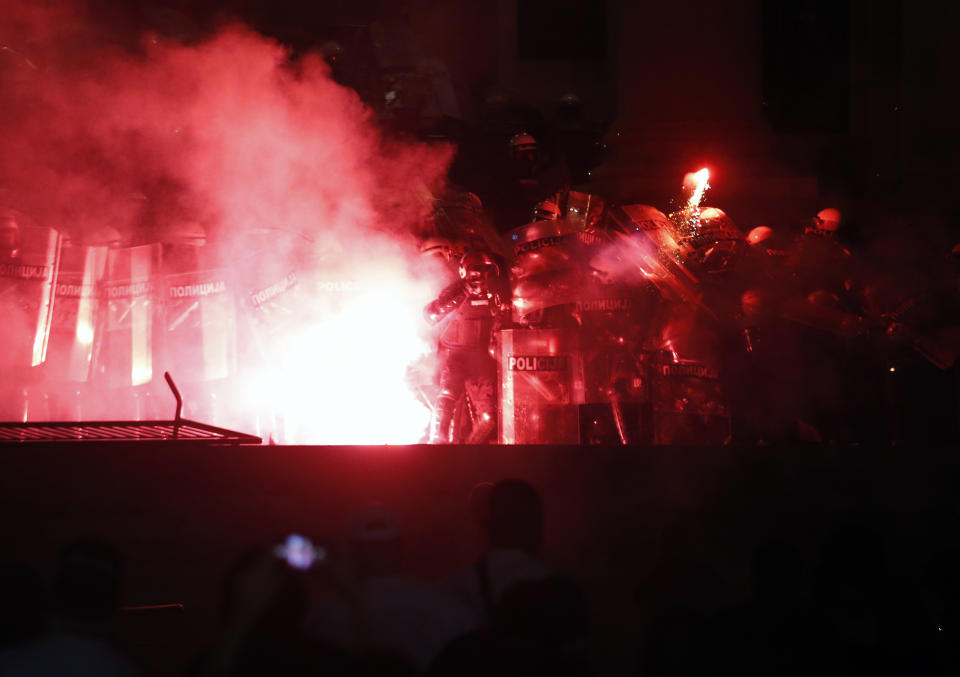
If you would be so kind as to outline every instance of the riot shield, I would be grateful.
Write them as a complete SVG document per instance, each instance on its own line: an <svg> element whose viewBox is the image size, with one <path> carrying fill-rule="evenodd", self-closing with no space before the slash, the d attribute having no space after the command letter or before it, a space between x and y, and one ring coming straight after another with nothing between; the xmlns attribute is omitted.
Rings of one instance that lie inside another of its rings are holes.
<svg viewBox="0 0 960 677"><path fill-rule="evenodd" d="M652 284L594 284L584 287L576 305L577 313L581 323L581 346L583 352L586 402L609 402L611 389L615 389L619 398L625 401L646 401L647 395L641 384L646 383L641 365L641 351L651 340L651 335L662 301L659 292Z"/></svg>
<svg viewBox="0 0 960 677"><path fill-rule="evenodd" d="M603 199L593 194L571 190L566 193L565 200L561 206L567 220L576 225L579 231L593 232L604 227L604 223L607 212L607 206Z"/></svg>
<svg viewBox="0 0 960 677"><path fill-rule="evenodd" d="M53 290L60 258L60 235L52 229L34 226L22 226L17 229L15 246L0 252L0 315L3 319L4 326L0 336L0 368L10 371L26 371L43 363L46 359L54 302Z"/></svg>
<svg viewBox="0 0 960 677"><path fill-rule="evenodd" d="M583 402L583 371L577 330L508 329L496 333L499 359L498 382L500 399L499 442L503 444L577 444L579 440L579 418L578 405Z"/></svg>
<svg viewBox="0 0 960 677"><path fill-rule="evenodd" d="M237 362L237 343L236 318L232 282L226 268L218 267L217 252L212 246L178 245L165 245L163 253L163 283L160 293L162 299L163 369L184 383L213 381L234 375Z"/></svg>
<svg viewBox="0 0 960 677"><path fill-rule="evenodd" d="M653 407L655 444L666 445L721 445L729 438L731 431L730 418L722 385L715 371L698 361L678 358L669 352L663 351L657 355L652 376L651 398Z"/></svg>
<svg viewBox="0 0 960 677"><path fill-rule="evenodd" d="M699 280L683 265L681 251L673 223L663 214L646 205L627 205L611 212L612 219L619 225L619 236L614 240L618 243L613 251L621 258L629 261L642 270L644 275L668 297L680 301L699 304L701 294L698 288Z"/></svg>
<svg viewBox="0 0 960 677"><path fill-rule="evenodd" d="M510 259L510 279L512 294L514 320L519 321L531 313L550 307L575 303L579 292L581 274L583 270L583 245L578 238L578 224L564 220L533 222L509 232L506 237Z"/></svg>
<svg viewBox="0 0 960 677"><path fill-rule="evenodd" d="M98 328L98 314L101 301L97 291L104 274L108 251L107 247L69 246L63 248L55 288L55 300L46 370L47 379L52 381L82 383L89 380L92 361L95 333Z"/></svg>
<svg viewBox="0 0 960 677"><path fill-rule="evenodd" d="M158 243L146 245L109 250L100 294L102 306L94 353L94 383L103 388L123 388L147 384L153 379L155 370L155 315L157 311L156 286L163 247Z"/></svg>
<svg viewBox="0 0 960 677"><path fill-rule="evenodd" d="M257 360L262 361L268 358L270 351L268 347L274 337L281 334L302 317L305 299L301 289L302 273L290 253L297 247L302 247L295 234L276 232L248 234L238 240L239 250L233 270L238 304L246 325L249 330L245 335L249 340Z"/></svg>
<svg viewBox="0 0 960 677"><path fill-rule="evenodd" d="M501 239L484 213L481 202L474 194L454 189L447 189L436 198L433 211L429 218L435 235L448 239L455 244L461 254L466 250L486 251L499 256L504 255Z"/></svg>

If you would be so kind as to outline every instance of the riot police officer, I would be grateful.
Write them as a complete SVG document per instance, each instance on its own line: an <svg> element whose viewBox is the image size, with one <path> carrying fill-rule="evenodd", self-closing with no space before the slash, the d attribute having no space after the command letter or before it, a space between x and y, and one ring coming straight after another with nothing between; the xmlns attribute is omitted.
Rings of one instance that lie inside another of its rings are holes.
<svg viewBox="0 0 960 677"><path fill-rule="evenodd" d="M431 422L428 438L429 443L447 443L451 441L451 426L456 408L464 392L469 396L473 411L474 427L466 441L470 443L481 443L487 441L494 429L497 410L495 392L496 364L490 352L490 342L494 330L499 327L508 308L498 287L500 268L489 254L479 251L469 251L461 258L459 269L459 279L446 287L437 298L426 306L424 313L428 323L436 325L442 323L440 339L440 392Z"/></svg>

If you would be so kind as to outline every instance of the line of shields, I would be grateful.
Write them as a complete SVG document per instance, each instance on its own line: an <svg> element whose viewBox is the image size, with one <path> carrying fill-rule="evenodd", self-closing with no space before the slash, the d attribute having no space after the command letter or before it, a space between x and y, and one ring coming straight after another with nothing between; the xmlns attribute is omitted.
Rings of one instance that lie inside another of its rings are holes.
<svg viewBox="0 0 960 677"><path fill-rule="evenodd" d="M280 232L250 233L227 250L209 245L157 243L121 248L70 245L53 229L23 226L15 247L0 251L0 308L5 324L0 336L0 367L7 376L0 385L0 420L145 420L166 418L172 405L161 375L169 371L181 386L191 418L247 430L266 437L282 428L281 417L250 392L249 406L238 404L239 371L270 362L271 339L296 322L300 309L313 302L299 276L316 267L288 254L309 249ZM592 195L570 192L562 218L531 223L508 233L505 242L512 296L514 327L499 333L500 443L719 443L729 434L729 417L706 332L696 324L710 311L702 305L697 279L681 264L672 223L658 211L639 206L612 209Z"/></svg>
<svg viewBox="0 0 960 677"><path fill-rule="evenodd" d="M0 368L6 376L0 384L0 421L153 420L169 417L173 404L162 378L165 371L173 374L183 391L191 417L249 429L254 420L258 431L275 431L277 414L252 401L248 412L236 405L239 366L262 363L271 332L280 331L303 302L296 267L288 256L263 255L298 248L275 232L248 235L231 251L209 245L156 243L131 247L77 246L64 242L56 230L32 225L19 229L17 246L0 253L0 311L5 323L0 335ZM217 406L229 394L230 408Z"/></svg>
<svg viewBox="0 0 960 677"><path fill-rule="evenodd" d="M721 444L730 436L730 418L708 329L710 310L703 305L697 279L684 267L673 223L657 210L641 205L612 208L594 196L573 192L563 218L533 222L509 232L505 237L513 306L513 327L497 335L500 408L499 441L503 443L602 444Z"/></svg>

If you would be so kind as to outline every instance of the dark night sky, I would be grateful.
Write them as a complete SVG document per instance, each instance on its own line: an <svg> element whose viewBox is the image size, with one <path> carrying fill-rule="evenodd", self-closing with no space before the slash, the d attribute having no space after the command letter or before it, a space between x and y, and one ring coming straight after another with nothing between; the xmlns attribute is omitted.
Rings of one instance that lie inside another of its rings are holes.
<svg viewBox="0 0 960 677"><path fill-rule="evenodd" d="M935 14L897 1L865 4L852 1L800 0L791 3L758 0L760 36L761 90L752 95L763 100L765 122L773 133L797 136L812 134L828 139L827 168L867 176L879 174L914 180L918 190L925 185L950 186L957 162L951 151L957 139L940 103L956 77L942 62L952 37L949 18L955 14L934 2L923 4ZM269 0L89 0L90 12L108 40L134 47L142 30L155 30L189 42L198 40L224 22L239 20L291 47L297 53L313 49L332 39L344 42L344 26L408 26L415 39L414 49L428 51L446 62L459 89L477 99L502 78L504 21L495 3L391 2L384 0ZM527 68L525 64L565 56L597 61L612 57L615 69L623 64L617 35L603 35L603 5L585 0L517 0L515 71ZM717 49L740 40L741 25L716 25ZM362 50L346 54L344 60L374 59L368 34ZM612 76L607 85L612 101L623 95ZM637 26L639 35L659 33L658 25ZM449 22L468 11L474 14L458 22ZM672 94L663 90L658 99L668 102ZM877 194L888 195L890 186L881 186ZM619 2L604 5L616 13ZM520 87L519 96L530 96L526 87ZM850 188L841 180L839 190Z"/></svg>

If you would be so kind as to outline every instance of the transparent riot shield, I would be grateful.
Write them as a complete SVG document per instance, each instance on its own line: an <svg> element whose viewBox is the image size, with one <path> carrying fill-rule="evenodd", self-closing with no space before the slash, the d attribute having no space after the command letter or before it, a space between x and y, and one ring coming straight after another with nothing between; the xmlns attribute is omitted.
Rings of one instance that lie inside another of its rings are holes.
<svg viewBox="0 0 960 677"><path fill-rule="evenodd" d="M55 288L55 299L46 370L46 377L49 381L81 383L87 382L90 376L95 336L98 326L98 316L101 300L97 292L105 271L108 247L67 246L63 248Z"/></svg>
<svg viewBox="0 0 960 677"><path fill-rule="evenodd" d="M579 406L583 401L584 393L582 361L579 345L579 336L577 330L555 329L509 329L497 332L497 344L499 360L498 381L500 401L499 442L503 444L577 444L579 440Z"/></svg>
<svg viewBox="0 0 960 677"><path fill-rule="evenodd" d="M181 383L209 382L230 377L235 374L237 362L237 335L233 283L226 269L217 266L216 251L209 246L169 245L164 248L163 271L163 284L159 294L162 300L163 370L168 371Z"/></svg>
<svg viewBox="0 0 960 677"><path fill-rule="evenodd" d="M581 424L582 440L587 443L632 444L649 443L652 438L649 410L649 369L644 358L642 347L648 341L650 330L661 301L659 291L651 284L603 284L596 282L585 286L576 307L581 324L586 407L582 413Z"/></svg>
<svg viewBox="0 0 960 677"><path fill-rule="evenodd" d="M652 284L656 285L667 298L699 305L702 294L699 289L699 281L682 263L683 257L672 222L660 212L645 205L628 205L611 211L612 221L618 225L619 232L615 240L617 246L609 251L617 261L628 261L641 269L644 275Z"/></svg>
<svg viewBox="0 0 960 677"><path fill-rule="evenodd" d="M60 235L50 228L23 226L16 230L16 242L0 251L0 315L3 319L3 330L0 334L0 367L8 372L28 370L43 363L46 359L54 302L53 290L60 258Z"/></svg>
<svg viewBox="0 0 960 677"><path fill-rule="evenodd" d="M303 248L303 244L291 233L251 233L241 239L233 270L238 303L246 327L247 349L252 351L255 361L269 360L271 340L301 319L306 301L301 289L302 273L291 253L297 247Z"/></svg>
<svg viewBox="0 0 960 677"><path fill-rule="evenodd" d="M305 291L305 271L311 266L302 264L303 252L312 248L305 240L294 233L268 231L247 233L234 241L231 269L237 309L239 370L241 381L257 386L244 388L239 406L258 435L279 442L285 442L288 435L284 412L270 392L277 387L276 374L283 362L282 347L286 338L297 334L314 308L314 302Z"/></svg>
<svg viewBox="0 0 960 677"><path fill-rule="evenodd" d="M159 273L162 249L159 243L149 245L109 250L107 257L106 270L101 287L102 308L94 355L94 382L101 388L125 388L147 384L155 377L155 315L157 311L156 277Z"/></svg>
<svg viewBox="0 0 960 677"><path fill-rule="evenodd" d="M701 362L687 359L679 359L666 350L657 354L656 367L652 371L652 398L654 421L654 443L664 445L720 445L727 441L731 432L729 412L721 383L716 373Z"/></svg>
<svg viewBox="0 0 960 677"><path fill-rule="evenodd" d="M514 321L518 321L531 314L544 309L574 303L578 297L583 267L583 247L578 238L579 231L577 224L564 220L534 222L513 230L507 236Z"/></svg>
<svg viewBox="0 0 960 677"><path fill-rule="evenodd" d="M571 190L566 194L565 209L565 218L576 225L579 231L591 232L603 227L603 221L606 216L607 207L603 199L593 194Z"/></svg>
<svg viewBox="0 0 960 677"><path fill-rule="evenodd" d="M0 317L3 323L0 336L0 420L31 420L47 416L43 388L36 388L47 354L54 303L53 288L59 263L60 237L57 232L47 228L34 226L20 226L12 216L4 219L0 247Z"/></svg>

